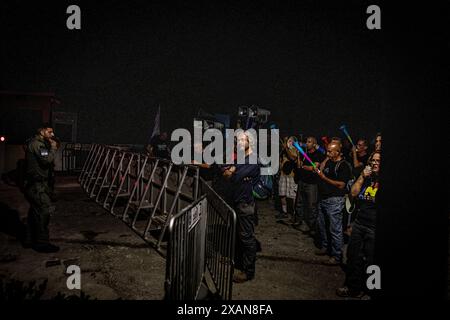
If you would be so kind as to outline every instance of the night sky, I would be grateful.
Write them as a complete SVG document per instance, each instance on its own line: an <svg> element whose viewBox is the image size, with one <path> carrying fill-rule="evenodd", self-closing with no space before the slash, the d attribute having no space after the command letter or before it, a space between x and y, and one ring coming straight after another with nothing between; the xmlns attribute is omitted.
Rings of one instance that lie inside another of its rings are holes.
<svg viewBox="0 0 450 320"><path fill-rule="evenodd" d="M24 1L1 4L2 33L0 90L55 92L62 103L60 111L78 111L78 140L84 142L143 144L148 141L157 107L161 104L161 128L168 131L181 127L192 128L192 119L200 109L213 113L228 113L234 116L239 106L254 104L272 111L271 120L277 122L283 134L340 135L338 127L345 122L354 138L363 135L371 138L380 128L380 108L383 101L383 80L386 64L382 30L369 31L366 27L366 3L358 1L319 5L314 1L307 1L302 4L271 2L234 6L226 2L214 4L210 1L194 4L166 4L124 0L118 1L78 1L81 11L81 30L67 30L66 25L68 2L59 4L44 1L34 4Z"/></svg>

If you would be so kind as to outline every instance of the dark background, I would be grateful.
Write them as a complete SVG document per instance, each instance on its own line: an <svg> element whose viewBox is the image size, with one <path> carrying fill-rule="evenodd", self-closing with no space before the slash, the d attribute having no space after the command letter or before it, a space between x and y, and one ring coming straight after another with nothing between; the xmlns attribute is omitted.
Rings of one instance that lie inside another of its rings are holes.
<svg viewBox="0 0 450 320"><path fill-rule="evenodd" d="M73 2L1 2L1 71L0 89L5 90L54 92L62 103L61 110L79 112L78 140L84 142L144 144L151 133L157 106L161 104L161 129L169 131L181 127L192 127L192 119L200 108L208 112L236 114L239 106L254 104L272 111L271 119L278 124L283 134L340 135L338 127L345 122L354 138L361 135L371 138L380 128L380 115L386 65L382 30L371 31L366 28L368 2L348 1L320 5L313 1L282 3L275 1L263 3L233 5L228 2L164 3L120 0L116 1L76 1L81 9L81 30L67 30L66 25L66 7Z"/></svg>
<svg viewBox="0 0 450 320"><path fill-rule="evenodd" d="M346 123L353 136L365 135L371 138L380 129L383 133L383 163L377 231L377 261L382 271L381 297L420 297L430 299L447 297L448 288L448 154L448 124L447 109L449 41L447 35L449 12L442 1L417 5L406 1L377 2L382 9L382 30L370 31L365 28L367 1L338 1L330 4L314 1L283 3L272 2L256 5L202 4L163 5L158 3L114 1L77 1L82 11L82 31L70 31L65 28L67 3L53 4L23 2L1 3L0 90L54 91L63 103L62 110L79 112L79 140L114 143L146 143L150 134L157 105L161 104L162 129L169 131L177 127L190 127L192 118L200 107L206 111L235 114L238 106L256 104L271 110L283 133L296 133L337 135L339 124Z"/></svg>
<svg viewBox="0 0 450 320"><path fill-rule="evenodd" d="M448 174L449 153L448 149L449 125L448 116L449 62L448 62L450 43L448 35L449 8L441 1L430 2L426 5L417 5L404 1L386 6L385 23L387 69L386 74L386 93L381 112L381 119L383 135L382 156L382 179L383 187L380 194L376 240L377 259L384 278L381 293L383 297L402 298L420 297L417 306L426 300L434 300L447 297L450 290L448 279L449 267L449 222L450 212L448 204L449 195Z"/></svg>

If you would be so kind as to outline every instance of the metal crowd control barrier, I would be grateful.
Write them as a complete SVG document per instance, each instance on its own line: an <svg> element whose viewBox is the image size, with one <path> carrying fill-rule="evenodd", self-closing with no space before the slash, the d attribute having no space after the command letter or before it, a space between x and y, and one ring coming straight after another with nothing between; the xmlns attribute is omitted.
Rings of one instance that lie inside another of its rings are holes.
<svg viewBox="0 0 450 320"><path fill-rule="evenodd" d="M187 299L192 300L198 298L200 288L203 280L213 296L228 300L232 299L232 278L234 270L235 239L236 231L236 215L234 211L204 180L200 179L200 193L204 196L172 218L169 225L169 242L166 268L166 290L168 298L177 299Z"/></svg>
<svg viewBox="0 0 450 320"><path fill-rule="evenodd" d="M205 244L207 213L207 205L206 194L186 208L171 218L169 226L169 244L167 253L166 274L165 286L167 299L178 300L193 300L198 298L204 277L205 269Z"/></svg>
<svg viewBox="0 0 450 320"><path fill-rule="evenodd" d="M73 143L66 143L62 151L62 171L69 173L69 174L81 171L83 166L86 162L86 158L89 154L91 150L92 146L91 144Z"/></svg>
<svg viewBox="0 0 450 320"><path fill-rule="evenodd" d="M234 271L235 246L237 217L235 212L204 180L200 179L200 194L206 195L207 201L207 210L206 255L206 275L210 277L214 285L217 290L216 294L223 299L231 300L232 296L232 279Z"/></svg>
<svg viewBox="0 0 450 320"><path fill-rule="evenodd" d="M126 146L93 144L79 176L80 184L90 197L113 215L119 218L162 255L166 256L166 251L179 252L181 243L189 248L193 245L190 241L199 241L197 237L190 238L179 235L180 229L175 228L174 215L180 219L185 219L184 215L192 215L192 205L200 202L200 196L205 195L206 216L206 235L201 239L205 239L205 249L201 259L195 256L195 265L204 266L201 280L206 282L211 291L222 299L231 299L232 287L232 276L234 268L234 254L236 219L235 212L199 176L199 167L192 165L176 165L167 160L150 157L142 153L136 152ZM186 271L195 273L187 276L183 272L183 277L188 277L196 280L190 283L178 278L179 274L166 274L170 282L168 297L189 297L194 300L198 291L198 277L196 269L191 268ZM168 257L168 265L180 266L183 262L174 259L184 259L176 255ZM168 246L168 238L172 238L170 250ZM177 271L171 267L167 271ZM183 288L178 286L183 283ZM172 228L168 227L172 223Z"/></svg>

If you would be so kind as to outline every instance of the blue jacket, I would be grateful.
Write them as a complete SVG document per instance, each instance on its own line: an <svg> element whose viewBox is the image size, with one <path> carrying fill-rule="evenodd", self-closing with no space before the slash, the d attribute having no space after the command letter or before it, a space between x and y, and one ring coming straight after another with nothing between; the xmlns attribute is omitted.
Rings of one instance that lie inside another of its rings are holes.
<svg viewBox="0 0 450 320"><path fill-rule="evenodd" d="M253 186L256 184L260 177L260 168L259 164L249 164L249 158L248 155L245 159L245 164L235 164L236 169L234 173L231 178L232 185L233 189L233 200L234 204L243 203L254 203L253 192Z"/></svg>

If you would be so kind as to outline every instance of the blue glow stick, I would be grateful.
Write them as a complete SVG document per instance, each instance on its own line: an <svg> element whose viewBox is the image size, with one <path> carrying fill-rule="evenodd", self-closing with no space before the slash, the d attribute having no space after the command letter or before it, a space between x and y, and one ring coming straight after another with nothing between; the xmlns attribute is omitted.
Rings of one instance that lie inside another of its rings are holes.
<svg viewBox="0 0 450 320"><path fill-rule="evenodd" d="M316 166L309 157L304 151L297 141L296 140L293 144L297 149L305 158L306 159L308 160L315 170L316 168L317 170Z"/></svg>

